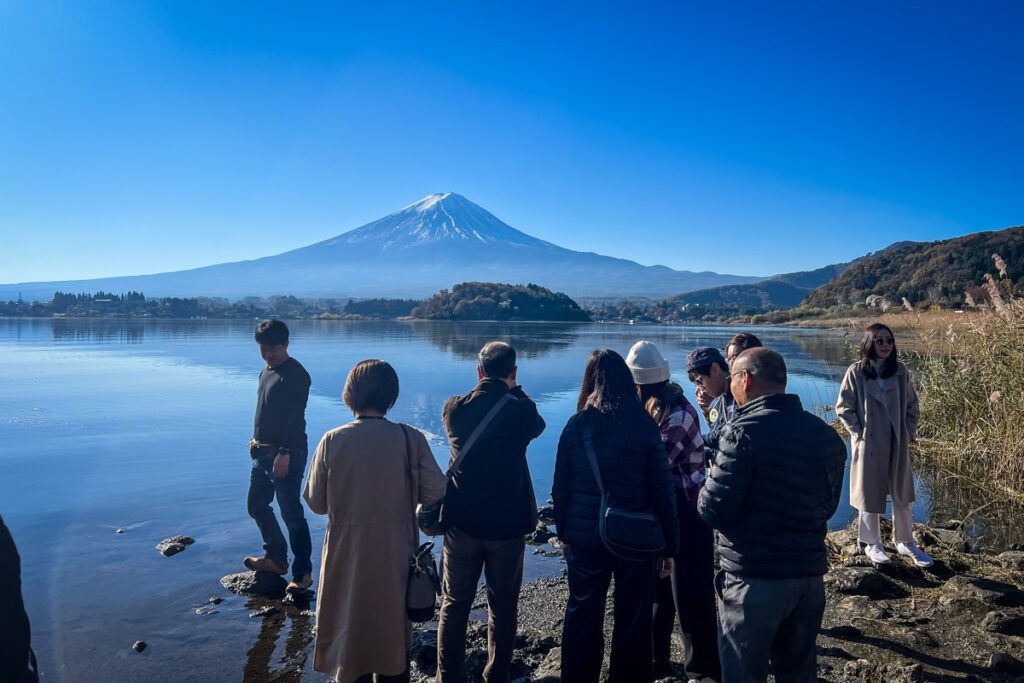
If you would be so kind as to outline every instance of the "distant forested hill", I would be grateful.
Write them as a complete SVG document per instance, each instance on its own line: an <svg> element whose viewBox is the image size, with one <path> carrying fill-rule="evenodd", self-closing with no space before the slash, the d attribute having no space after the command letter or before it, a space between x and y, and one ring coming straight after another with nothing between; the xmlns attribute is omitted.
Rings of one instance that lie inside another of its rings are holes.
<svg viewBox="0 0 1024 683"><path fill-rule="evenodd" d="M590 321L590 315L567 295L533 284L515 285L481 282L468 282L453 286L451 290L442 290L413 309L411 317L438 320L532 320L555 321Z"/></svg>
<svg viewBox="0 0 1024 683"><path fill-rule="evenodd" d="M772 279L752 284L722 286L682 294L667 300L667 304L695 304L707 307L723 307L764 310L783 308L791 308L799 305L808 292L808 289L780 280Z"/></svg>
<svg viewBox="0 0 1024 683"><path fill-rule="evenodd" d="M812 291L803 302L804 306L823 307L862 304L869 295L879 295L898 303L904 296L915 306L921 303L955 306L964 305L966 289L982 284L986 272L1000 277L992 255L997 254L1005 261L1007 278L1017 283L1013 288L1014 295L1024 295L1024 226L990 232L983 232L937 242L911 243L881 252L855 262L835 278Z"/></svg>

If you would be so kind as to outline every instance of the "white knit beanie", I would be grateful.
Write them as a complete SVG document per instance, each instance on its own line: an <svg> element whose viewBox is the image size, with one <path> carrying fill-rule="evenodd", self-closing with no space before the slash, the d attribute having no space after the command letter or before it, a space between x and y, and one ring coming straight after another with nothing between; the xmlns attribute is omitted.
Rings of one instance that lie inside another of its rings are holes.
<svg viewBox="0 0 1024 683"><path fill-rule="evenodd" d="M631 347L626 359L626 363L630 369L635 382L640 385L660 383L670 378L669 364L654 344L647 341L639 341Z"/></svg>

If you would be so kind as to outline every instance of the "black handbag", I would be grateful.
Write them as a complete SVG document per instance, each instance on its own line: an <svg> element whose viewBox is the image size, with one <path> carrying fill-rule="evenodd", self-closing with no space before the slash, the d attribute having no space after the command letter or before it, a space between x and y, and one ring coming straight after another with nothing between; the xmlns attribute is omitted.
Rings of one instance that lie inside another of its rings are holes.
<svg viewBox="0 0 1024 683"><path fill-rule="evenodd" d="M609 493L605 490L594 448L589 424L583 426L583 439L585 448L601 497L598 522L599 537L606 549L615 557L630 561L643 561L655 559L665 547L665 537L658 517L649 511L630 511L611 504Z"/></svg>
<svg viewBox="0 0 1024 683"><path fill-rule="evenodd" d="M422 544L410 559L410 570L406 590L406 612L410 621L420 623L433 620L435 616L437 597L441 591L441 585L437 570L436 561L432 552L434 545L432 541Z"/></svg>
<svg viewBox="0 0 1024 683"><path fill-rule="evenodd" d="M441 592L441 584L437 569L436 561L432 551L434 546L431 541L418 546L420 547L410 557L405 599L407 615L410 621L419 623L433 620L435 616L437 598ZM408 431L405 425L401 425L405 437L406 447L406 470L410 488L411 502L410 513L415 509L416 499L416 479L413 475L412 450ZM419 536L414 524L412 531L414 536Z"/></svg>
<svg viewBox="0 0 1024 683"><path fill-rule="evenodd" d="M462 462L483 431L494 418L505 404L515 398L509 393L505 393L495 404L476 427L460 450L458 455L446 473L445 494L439 501L427 506L420 506L417 512L417 523L421 531L428 536L436 536L443 535L448 528L444 520L444 501L453 478Z"/></svg>

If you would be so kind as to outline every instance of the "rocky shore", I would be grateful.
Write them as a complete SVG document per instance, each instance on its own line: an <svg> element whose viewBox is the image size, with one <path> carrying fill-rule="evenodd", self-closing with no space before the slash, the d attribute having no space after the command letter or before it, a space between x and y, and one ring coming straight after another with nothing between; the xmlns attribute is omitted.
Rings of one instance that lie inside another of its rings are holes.
<svg viewBox="0 0 1024 683"><path fill-rule="evenodd" d="M997 555L975 553L955 521L943 529L916 525L918 541L937 559L933 567L921 570L894 553L892 565L876 568L856 551L856 531L842 530L828 534L832 568L825 578L828 602L819 640L819 681L842 683L885 681L1024 681L1024 551L1016 548ZM564 577L533 582L523 586L513 677L520 682L559 681L559 643L567 589ZM288 597L283 600L253 596L247 606L273 630L274 620L305 624L308 632L293 633L283 669L276 672L272 680L299 680L310 667L314 622L309 604ZM415 627L411 665L412 681L431 681L436 668L436 623ZM482 591L468 633L467 661L471 679L478 682L486 657L486 609ZM225 587L234 590L259 586L254 576L225 577ZM675 676L663 681L687 681L681 666L676 665ZM676 663L683 657L678 635L674 644ZM541 541L538 549L548 554L555 549Z"/></svg>

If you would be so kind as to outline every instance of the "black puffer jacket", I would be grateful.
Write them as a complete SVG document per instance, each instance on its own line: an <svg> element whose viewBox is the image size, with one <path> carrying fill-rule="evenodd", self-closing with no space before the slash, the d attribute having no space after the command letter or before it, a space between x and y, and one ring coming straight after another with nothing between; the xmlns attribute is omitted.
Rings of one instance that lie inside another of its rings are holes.
<svg viewBox="0 0 1024 683"><path fill-rule="evenodd" d="M652 510L658 517L667 541L662 556L674 556L678 551L678 523L675 504L675 491L657 424L638 405L637 410L615 416L588 408L570 418L561 435L557 451L552 496L557 536L565 543L594 547L602 545L597 530L600 502L600 493L588 459L582 436L584 423L589 425L603 481L613 504L632 511Z"/></svg>
<svg viewBox="0 0 1024 683"><path fill-rule="evenodd" d="M843 480L846 451L843 441L832 427L802 408L799 397L790 393L764 396L737 408L734 417L712 441L713 467L698 499L698 511L707 524L718 530L718 548L723 570L740 575L781 578L823 575L827 570L825 539L827 523L838 507Z"/></svg>

